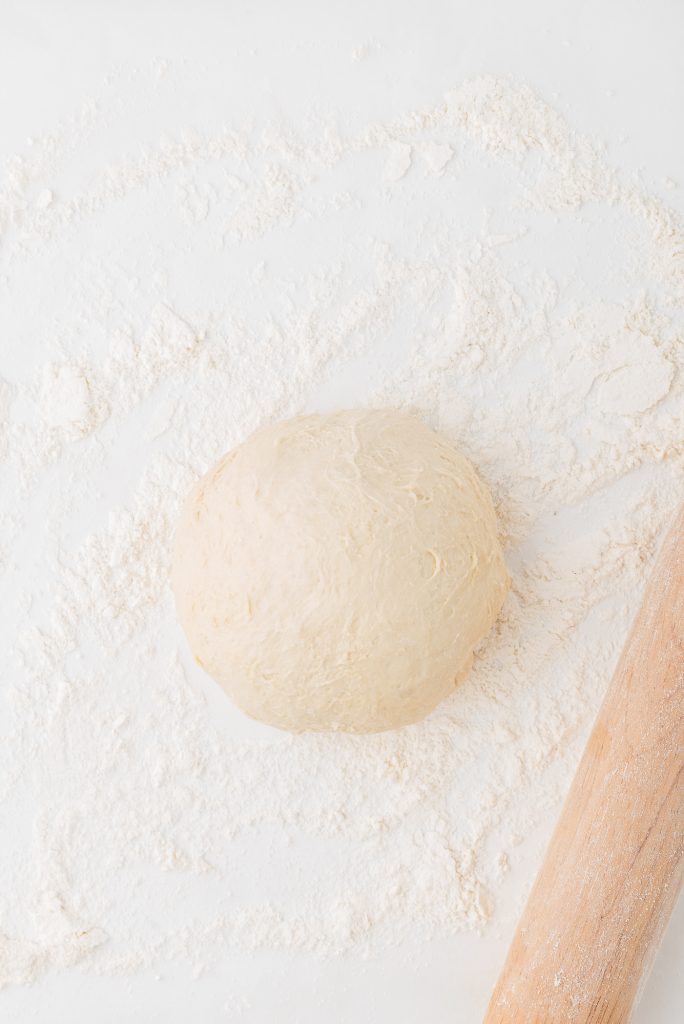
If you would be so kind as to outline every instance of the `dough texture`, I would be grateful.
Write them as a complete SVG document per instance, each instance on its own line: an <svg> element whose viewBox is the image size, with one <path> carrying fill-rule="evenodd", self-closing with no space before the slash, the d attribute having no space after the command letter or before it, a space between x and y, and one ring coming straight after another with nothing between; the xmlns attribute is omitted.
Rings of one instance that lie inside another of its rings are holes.
<svg viewBox="0 0 684 1024"><path fill-rule="evenodd" d="M495 621L509 586L490 495L469 461L415 416L392 410L359 410L301 417L262 428L219 461L191 492L177 528L172 579L178 614L195 657L250 717L293 732L307 730L380 731L419 721L447 696L470 669L474 648Z"/></svg>

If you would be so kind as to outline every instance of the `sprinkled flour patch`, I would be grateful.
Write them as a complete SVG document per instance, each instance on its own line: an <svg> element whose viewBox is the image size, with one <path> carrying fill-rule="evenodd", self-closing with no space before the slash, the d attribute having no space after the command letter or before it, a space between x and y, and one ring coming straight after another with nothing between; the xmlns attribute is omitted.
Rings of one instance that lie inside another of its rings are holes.
<svg viewBox="0 0 684 1024"><path fill-rule="evenodd" d="M420 153L427 167L429 173L438 176L442 175L447 165L453 156L453 151L450 145L429 142L424 144L420 148Z"/></svg>
<svg viewBox="0 0 684 1024"><path fill-rule="evenodd" d="M47 428L73 427L77 433L86 433L95 427L95 422L89 384L86 375L78 366L45 364L40 390L39 403Z"/></svg>
<svg viewBox="0 0 684 1024"><path fill-rule="evenodd" d="M620 341L617 347L608 354L608 367L597 379L599 407L605 415L618 414L632 416L650 410L668 394L675 375L675 366L662 355L652 339L645 336L627 333Z"/></svg>
<svg viewBox="0 0 684 1024"><path fill-rule="evenodd" d="M389 154L387 158L383 172L383 177L386 182L390 183L398 181L407 173L411 165L412 157L412 151L411 146L400 142L395 142L390 145Z"/></svg>

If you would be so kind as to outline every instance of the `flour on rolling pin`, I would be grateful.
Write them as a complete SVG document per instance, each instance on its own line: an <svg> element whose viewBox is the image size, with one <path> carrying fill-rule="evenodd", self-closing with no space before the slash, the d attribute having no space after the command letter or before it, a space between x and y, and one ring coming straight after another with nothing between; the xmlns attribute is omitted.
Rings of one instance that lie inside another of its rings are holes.
<svg viewBox="0 0 684 1024"><path fill-rule="evenodd" d="M1 851L4 934L0 936L0 984L28 982L48 969L79 963L82 969L119 973L177 956L200 968L229 949L282 948L329 953L398 943L408 934L443 935L484 928L519 842L556 813L632 615L663 526L682 491L681 227L663 203L624 178L527 86L489 76L466 82L430 107L348 133L312 117L305 144L291 125L178 127L177 139L159 139L153 97L123 75L67 123L18 154L0 201L3 265L12 320L22 338L50 339L50 349L28 347L20 370L0 386L0 564L18 597L6 605L2 630L17 680L0 753L0 796L8 819L35 807L29 826L8 836ZM167 581L171 533L183 495L201 472L263 422L341 404L414 406L477 463L494 495L514 590L468 681L427 720L414 727L373 737L244 734L181 660ZM141 237L116 234L116 269L91 239L136 220L143 196L173 228L144 253L152 272L139 275ZM111 138L133 110L149 145L103 166L96 142ZM470 180L495 172L504 190L482 225ZM272 241L298 235L302 266L284 267L271 257ZM578 270L564 261L564 226L597 258ZM58 185L61 167L70 158L96 161L85 184ZM177 241L188 264L207 267L201 286L178 277ZM336 258L322 261L313 239L318 229L337 239ZM49 276L51 302L36 304L26 281ZM184 902L215 908L200 917L163 916ZM264 881L285 871L291 880L287 897ZM128 295L142 295L148 316L129 316ZM173 68L155 79L155 96L172 89ZM242 256L229 274L220 260L234 249ZM347 395L349 364L363 383ZM318 851L302 871L304 850ZM114 473L126 482L113 494Z"/></svg>

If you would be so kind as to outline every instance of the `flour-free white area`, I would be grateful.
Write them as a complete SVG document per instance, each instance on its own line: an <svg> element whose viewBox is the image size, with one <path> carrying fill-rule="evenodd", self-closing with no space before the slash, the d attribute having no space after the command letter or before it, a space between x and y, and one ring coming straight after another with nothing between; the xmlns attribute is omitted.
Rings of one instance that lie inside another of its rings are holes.
<svg viewBox="0 0 684 1024"><path fill-rule="evenodd" d="M682 398L683 197L679 47L684 20L674 4L503 4L193 4L6 3L0 12L0 309L0 1021L230 1023L475 1024L480 1018L665 525L684 490ZM192 662L175 621L168 586L168 551L179 504L199 473L266 419L368 403L409 406L446 432L480 468L495 498L513 588L500 623L478 655L472 676L426 723L377 737L288 736L246 720ZM673 1024L682 1018L682 907L672 922L634 1021Z"/></svg>

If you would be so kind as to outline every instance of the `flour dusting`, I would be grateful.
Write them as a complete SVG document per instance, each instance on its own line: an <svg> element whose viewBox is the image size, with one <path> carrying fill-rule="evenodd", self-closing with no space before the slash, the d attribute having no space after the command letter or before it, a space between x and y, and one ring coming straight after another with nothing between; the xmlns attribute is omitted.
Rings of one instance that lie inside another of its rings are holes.
<svg viewBox="0 0 684 1024"><path fill-rule="evenodd" d="M465 82L433 106L354 132L319 114L304 134L288 124L229 126L150 141L143 152L94 167L83 185L56 188L60 170L108 128L107 95L11 161L0 187L3 293L47 259L57 283L41 313L18 287L13 303L41 341L3 367L0 382L0 585L22 596L8 607L4 627L0 796L3 819L17 822L0 850L0 985L28 983L50 969L69 967L113 975L180 958L200 971L231 949L370 954L416 933L429 937L485 928L520 840L557 810L629 625L658 542L684 484L683 320L684 236L674 213L614 168L530 88L505 79L483 76ZM422 724L375 736L285 735L245 721L191 659L175 621L167 579L174 522L189 487L218 457L267 420L350 404L389 404L416 409L474 460L493 491L514 588L467 681ZM173 241L119 233L122 212L133 219L141 201L158 205ZM105 226L116 260L100 255L60 268L68 240ZM562 256L569 232L603 270L597 283ZM474 202L482 175L495 178L503 198L484 211ZM321 237L339 237L335 261L320 258ZM206 270L190 291L182 281L197 262ZM142 289L148 313L141 319L128 309ZM238 252L229 275L221 262Z"/></svg>

